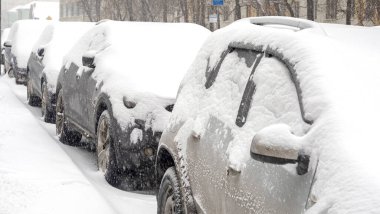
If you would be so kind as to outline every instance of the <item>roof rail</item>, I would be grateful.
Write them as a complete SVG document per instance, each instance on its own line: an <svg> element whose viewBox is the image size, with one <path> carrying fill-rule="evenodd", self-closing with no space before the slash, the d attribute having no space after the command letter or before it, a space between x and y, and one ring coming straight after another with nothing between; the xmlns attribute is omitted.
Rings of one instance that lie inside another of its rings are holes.
<svg viewBox="0 0 380 214"><path fill-rule="evenodd" d="M301 30L305 29L312 28L319 30L325 34L324 30L321 27L318 23L313 21L302 19L290 17L272 16L265 16L261 17L253 17L249 19L249 20L251 24L260 25L281 25L298 28Z"/></svg>

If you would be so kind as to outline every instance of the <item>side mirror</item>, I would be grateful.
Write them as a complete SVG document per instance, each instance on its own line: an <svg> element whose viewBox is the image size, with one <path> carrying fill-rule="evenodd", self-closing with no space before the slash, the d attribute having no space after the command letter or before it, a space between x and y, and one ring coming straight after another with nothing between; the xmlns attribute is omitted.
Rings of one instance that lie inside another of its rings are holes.
<svg viewBox="0 0 380 214"><path fill-rule="evenodd" d="M44 55L45 49L43 48L39 48L37 51L37 55L40 57L44 57Z"/></svg>
<svg viewBox="0 0 380 214"><path fill-rule="evenodd" d="M10 41L5 41L4 43L4 47L11 48L12 46L12 42Z"/></svg>
<svg viewBox="0 0 380 214"><path fill-rule="evenodd" d="M286 164L298 164L296 169L298 175L307 174L310 160L310 155L306 154L303 150L301 143L299 142L299 138L291 133L290 127L284 124L277 124L265 128L259 131L254 137L252 141L250 150L252 158L258 161L268 163L281 165Z"/></svg>
<svg viewBox="0 0 380 214"><path fill-rule="evenodd" d="M82 57L82 62L83 66L85 66L91 68L95 68L94 59L95 61L95 55L96 53L92 51L88 51L90 52L86 52Z"/></svg>

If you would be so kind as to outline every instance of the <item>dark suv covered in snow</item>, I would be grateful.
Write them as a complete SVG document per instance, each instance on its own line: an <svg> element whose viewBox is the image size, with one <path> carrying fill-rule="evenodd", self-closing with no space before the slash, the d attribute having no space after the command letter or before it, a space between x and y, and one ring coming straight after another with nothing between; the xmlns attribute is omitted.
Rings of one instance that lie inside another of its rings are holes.
<svg viewBox="0 0 380 214"><path fill-rule="evenodd" d="M41 105L41 112L45 122L55 123L56 86L58 75L62 64L62 60L64 56L71 48L74 43L87 31L95 24L80 22L56 22L47 26L38 40L35 44L30 55L27 66L27 93L28 103L33 106Z"/></svg>
<svg viewBox="0 0 380 214"><path fill-rule="evenodd" d="M57 84L56 125L57 133L61 142L71 144L78 143L83 135L96 145L99 170L103 172L107 181L112 185L125 189L143 188L155 185L154 170L155 155L161 134L166 125L175 101L175 96L180 80L208 34L208 30L200 26L188 24L141 23L106 21L98 24L85 34L65 57L63 67L59 75ZM191 44L186 42L192 40Z"/></svg>

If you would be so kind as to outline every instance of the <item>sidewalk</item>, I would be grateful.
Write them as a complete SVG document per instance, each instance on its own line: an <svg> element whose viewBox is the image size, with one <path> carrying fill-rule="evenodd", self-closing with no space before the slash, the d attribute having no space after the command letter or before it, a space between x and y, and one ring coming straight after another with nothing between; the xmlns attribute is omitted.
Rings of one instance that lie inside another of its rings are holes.
<svg viewBox="0 0 380 214"><path fill-rule="evenodd" d="M92 185L52 137L47 133L25 105L18 99L5 81L7 77L1 76L0 79L0 214L7 214L23 213L32 214L69 214L83 213L100 214L116 213L114 209L106 201Z"/></svg>

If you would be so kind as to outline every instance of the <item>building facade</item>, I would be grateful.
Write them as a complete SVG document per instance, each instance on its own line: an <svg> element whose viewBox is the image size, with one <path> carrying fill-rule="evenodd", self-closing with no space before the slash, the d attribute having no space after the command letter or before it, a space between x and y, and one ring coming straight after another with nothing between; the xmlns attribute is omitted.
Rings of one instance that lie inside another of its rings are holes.
<svg viewBox="0 0 380 214"><path fill-rule="evenodd" d="M89 20L82 6L82 4L80 0L60 0L60 20L63 21L89 21Z"/></svg>

